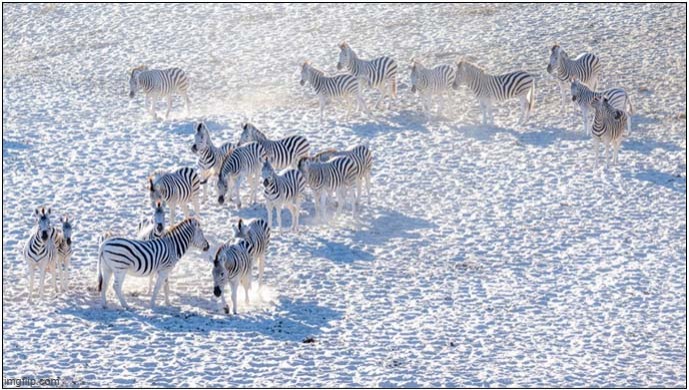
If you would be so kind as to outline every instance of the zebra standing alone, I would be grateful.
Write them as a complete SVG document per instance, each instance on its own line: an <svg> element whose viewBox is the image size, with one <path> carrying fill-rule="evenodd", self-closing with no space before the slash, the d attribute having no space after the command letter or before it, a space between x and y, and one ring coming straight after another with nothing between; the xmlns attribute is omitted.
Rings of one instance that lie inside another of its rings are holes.
<svg viewBox="0 0 689 390"><path fill-rule="evenodd" d="M354 98L357 103L357 109L362 108L369 115L371 114L361 96L359 83L356 77L349 75L338 75L331 77L325 76L323 71L316 69L307 61L302 64L300 85L304 86L306 82L309 82L319 98L320 112L320 120L323 121L324 109L327 100L335 98L343 98L348 101L347 108L347 118L349 118L352 103L350 99Z"/></svg>
<svg viewBox="0 0 689 390"><path fill-rule="evenodd" d="M204 200L206 200L209 192L207 183L209 179L218 173L225 157L231 153L236 146L231 142L227 142L218 147L213 144L207 127L204 122L199 122L195 127L194 143L191 149L193 153L198 154L197 166L199 170L201 178L201 183L204 189Z"/></svg>
<svg viewBox="0 0 689 390"><path fill-rule="evenodd" d="M349 157L354 162L356 179L355 206L361 197L361 188L365 181L367 196L367 201L370 206L371 173L373 160L370 149L365 145L358 145L343 151L338 151L334 149L330 149L317 153L314 157L318 160L324 162L334 157L343 156Z"/></svg>
<svg viewBox="0 0 689 390"><path fill-rule="evenodd" d="M291 213L292 223L290 230L297 231L299 226L299 219L300 205L306 185L306 181L303 174L297 169L290 169L285 171L280 174L277 174L269 161L265 161L262 169L262 173L266 206L268 217L268 226L272 228L272 212L274 207L276 209L277 219L279 228L282 232L281 213L283 208L287 207Z"/></svg>
<svg viewBox="0 0 689 390"><path fill-rule="evenodd" d="M516 97L520 97L522 113L519 124L524 124L528 120L531 110L533 110L535 99L535 80L531 75L523 71L516 71L500 75L489 75L481 68L473 64L462 60L457 63L456 78L453 84L453 89L458 89L460 84L466 84L478 99L483 117L482 124L486 125L488 116L493 124L492 104L495 102L501 102Z"/></svg>
<svg viewBox="0 0 689 390"><path fill-rule="evenodd" d="M199 216L199 206L198 201L200 189L200 179L197 172L194 168L184 167L171 172L157 172L150 176L148 182L149 198L153 207L157 201L161 201L167 204L170 209L170 223L174 223L177 203L181 205L185 217L189 217L188 203L192 203L194 208L195 214Z"/></svg>
<svg viewBox="0 0 689 390"><path fill-rule="evenodd" d="M155 306L156 298L160 288L164 283L165 303L169 306L169 287L168 276L175 266L191 245L205 251L209 250L209 243L205 238L199 221L195 218L188 218L173 226L160 238L148 241L135 240L118 237L107 238L100 246L99 253L98 290L101 294L102 306L106 308L106 293L110 278L114 274L114 289L123 308L128 309L122 290L124 279L127 274L140 277L154 274L158 274L155 287L151 297L151 307Z"/></svg>
<svg viewBox="0 0 689 390"><path fill-rule="evenodd" d="M314 199L316 215L316 219L327 220L326 197L331 193L335 192L338 204L337 205L336 215L338 215L344 204L348 190L356 182L356 170L354 162L348 157L344 156L340 156L325 162L320 162L311 158L301 158L299 165L299 169L305 177L314 194ZM356 206L353 210L354 217L356 217Z"/></svg>
<svg viewBox="0 0 689 390"><path fill-rule="evenodd" d="M241 199L239 193L239 189L242 179L246 178L249 183L251 194L251 201L256 203L256 191L260 174L262 163L266 158L266 154L265 149L258 143L252 142L235 149L230 155L225 158L218 174L217 186L219 195L218 202L221 206L224 202L229 186L234 186L234 190L235 202L238 208L241 208Z"/></svg>
<svg viewBox="0 0 689 390"><path fill-rule="evenodd" d="M246 240L240 239L236 239L233 243L225 243L219 247L213 259L213 266L212 275L214 283L214 287L213 292L215 297L221 298L224 310L226 314L230 313L224 294L225 287L229 282L231 289L231 297L233 305L232 312L235 316L237 313L237 290L240 283L242 284L245 290L245 301L248 306L249 302L249 290L251 286L251 273L253 265L252 257L249 252L251 251L251 246Z"/></svg>
<svg viewBox="0 0 689 390"><path fill-rule="evenodd" d="M566 98L566 85L573 77L593 90L596 89L600 71L602 67L598 57L590 53L582 53L577 58L570 60L566 52L558 45L554 45L551 49L551 53L549 63L546 70L557 79L561 94L561 103L560 112L564 109Z"/></svg>
<svg viewBox="0 0 689 390"><path fill-rule="evenodd" d="M238 145L243 145L249 142L257 142L264 148L268 159L275 169L282 169L288 167L295 167L301 158L308 156L310 145L306 138L299 135L295 135L287 137L274 141L267 138L264 133L259 130L251 123L244 123L242 126L242 131Z"/></svg>
<svg viewBox="0 0 689 390"><path fill-rule="evenodd" d="M613 163L617 165L618 157L618 152L622 142L624 130L627 126L628 116L623 110L619 110L610 105L609 101L606 97L600 96L595 96L592 103L595 110L594 120L592 126L592 133L594 146L595 164L598 167L599 142L605 143L605 150L606 164L609 164L609 151L612 146L613 152Z"/></svg>
<svg viewBox="0 0 689 390"><path fill-rule="evenodd" d="M337 65L338 70L345 68L358 79L364 81L371 87L380 91L381 95L375 106L376 109L387 95L388 85L390 90L390 96L396 99L397 91L396 79L397 71L397 64L392 58L384 56L369 61L360 59L354 51L346 42L342 42L339 46L340 50L339 59Z"/></svg>
<svg viewBox="0 0 689 390"><path fill-rule="evenodd" d="M131 71L129 80L130 88L129 98L133 98L138 90L142 90L145 95L145 104L154 119L158 119L155 109L155 104L159 98L167 98L167 108L165 119L168 119L174 94L179 94L184 98L186 114L188 115L190 102L188 97L189 81L185 72L181 68L151 69L149 70L147 66L143 65L135 68Z"/></svg>
<svg viewBox="0 0 689 390"><path fill-rule="evenodd" d="M571 80L571 87L572 101L578 104L581 110L582 114L584 130L585 134L590 134L590 114L595 111L592 104L595 97L603 97L607 98L610 105L619 110L625 111L628 117L627 126L627 131L631 133L631 116L633 113L633 109L631 101L624 89L620 88L614 88L598 92L594 92L585 85L573 78Z"/></svg>
<svg viewBox="0 0 689 390"><path fill-rule="evenodd" d="M55 244L57 232L50 222L51 208L40 207L35 209L34 215L36 219L36 225L32 230L30 235L23 248L23 255L28 267L27 273L29 280L29 300L31 303L33 290L34 273L38 269L40 274L39 291L39 301L43 298L45 274L55 267L58 255L58 249ZM56 291L56 281L55 274L53 274L53 287Z"/></svg>
<svg viewBox="0 0 689 390"><path fill-rule="evenodd" d="M270 239L271 229L264 219L255 219L247 225L240 217L237 226L233 226L235 238L240 238L245 240L250 244L249 253L252 257L253 261L257 262L259 274L259 290L262 285L263 274L266 260L265 258Z"/></svg>
<svg viewBox="0 0 689 390"><path fill-rule="evenodd" d="M418 92L422 99L423 106L426 111L430 111L430 107L432 95L442 95L449 92L455 80L456 72L453 66L441 64L429 69L425 68L419 60L412 59L411 82L412 85L411 90L412 93Z"/></svg>

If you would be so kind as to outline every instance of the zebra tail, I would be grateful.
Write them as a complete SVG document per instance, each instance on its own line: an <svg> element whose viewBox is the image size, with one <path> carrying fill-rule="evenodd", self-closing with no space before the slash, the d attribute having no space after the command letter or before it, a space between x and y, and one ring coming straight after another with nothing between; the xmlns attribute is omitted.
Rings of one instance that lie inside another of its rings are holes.
<svg viewBox="0 0 689 390"><path fill-rule="evenodd" d="M631 98L627 95L626 100L629 107L629 115L633 115L634 114L634 110L632 104Z"/></svg>
<svg viewBox="0 0 689 390"><path fill-rule="evenodd" d="M101 292L103 288L103 276L102 271L103 263L102 265L103 259L103 243L102 240L99 244L98 269L97 290L99 292Z"/></svg>

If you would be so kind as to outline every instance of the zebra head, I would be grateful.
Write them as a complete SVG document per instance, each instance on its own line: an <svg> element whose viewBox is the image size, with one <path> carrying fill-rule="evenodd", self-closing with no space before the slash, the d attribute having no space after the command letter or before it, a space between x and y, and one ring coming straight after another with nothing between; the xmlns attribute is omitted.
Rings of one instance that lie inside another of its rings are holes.
<svg viewBox="0 0 689 390"><path fill-rule="evenodd" d="M68 215L65 215L59 219L62 225L62 234L65 241L68 246L71 246L72 240L72 232L73 228L72 223Z"/></svg>
<svg viewBox="0 0 689 390"><path fill-rule="evenodd" d="M307 60L302 64L301 69L301 74L300 85L303 86L307 83L306 82L310 80L311 70L312 69L310 64Z"/></svg>
<svg viewBox="0 0 689 390"><path fill-rule="evenodd" d="M563 56L563 54L566 55L560 46L556 44L556 45L552 46L551 51L549 62L546 71L551 74L559 68L560 61Z"/></svg>
<svg viewBox="0 0 689 390"><path fill-rule="evenodd" d="M50 218L51 212L50 208L47 209L43 206L35 209L35 215L36 221L38 228L39 233L40 231L40 238L44 241L48 239L51 228Z"/></svg>
<svg viewBox="0 0 689 390"><path fill-rule="evenodd" d="M129 80L130 90L129 97L132 98L136 95L135 94L139 89L139 76L140 72L147 69L148 68L144 65L140 65L142 66L138 66L131 70L130 74L130 78Z"/></svg>
<svg viewBox="0 0 689 390"><path fill-rule="evenodd" d="M573 77L571 79L570 77L571 84L571 88L570 88L572 96L572 102L576 102L581 99L581 95L583 91L583 85Z"/></svg>
<svg viewBox="0 0 689 390"><path fill-rule="evenodd" d="M229 178L224 175L223 175L221 171L218 176L217 185L218 195L218 204L223 205L225 201L225 195L227 194L228 188L229 187L228 182ZM230 195L230 200L232 200L231 197Z"/></svg>
<svg viewBox="0 0 689 390"><path fill-rule="evenodd" d="M337 65L337 69L340 70L344 68L349 68L353 57L353 53L351 48L345 41L339 44L340 51Z"/></svg>
<svg viewBox="0 0 689 390"><path fill-rule="evenodd" d="M209 250L210 246L206 238L205 237L202 229L199 220L194 217L191 218L191 223L194 229L193 234L191 240L191 244L205 252Z"/></svg>
<svg viewBox="0 0 689 390"><path fill-rule="evenodd" d="M161 201L155 201L155 208L154 212L153 221L155 230L158 234L162 234L164 230L165 222L165 214L163 205Z"/></svg>
<svg viewBox="0 0 689 390"><path fill-rule="evenodd" d="M222 295L224 287L228 281L228 273L221 255L226 245L221 245L216 252L215 256L211 260L213 263L212 275L214 284L214 288L213 293L215 297L219 297ZM230 312L227 308L225 312Z"/></svg>
<svg viewBox="0 0 689 390"><path fill-rule="evenodd" d="M244 222L242 218L240 218L237 225L236 226L232 226L234 234L234 238L237 238L248 239L249 227L249 225L245 223Z"/></svg>
<svg viewBox="0 0 689 390"><path fill-rule="evenodd" d="M197 153L199 151L204 150L208 147L209 135L208 130L204 122L200 122L195 125L195 134L194 143L191 149L193 153Z"/></svg>
<svg viewBox="0 0 689 390"><path fill-rule="evenodd" d="M412 86L411 88L411 92L414 93L417 91L417 84L419 76L419 71L423 69L423 66L420 61L417 60L412 58L411 75L410 77Z"/></svg>
<svg viewBox="0 0 689 390"><path fill-rule="evenodd" d="M246 122L242 124L242 131L239 142L238 141L238 146L241 146L247 143L257 141L257 134L258 130L252 123Z"/></svg>
<svg viewBox="0 0 689 390"><path fill-rule="evenodd" d="M266 159L262 167L261 174L262 178L266 179L272 176L275 171L274 170L268 159Z"/></svg>
<svg viewBox="0 0 689 390"><path fill-rule="evenodd" d="M608 98L604 96L594 96L591 103L594 108L597 112L601 112L610 114L615 120L620 120L624 112L615 108L610 104Z"/></svg>
<svg viewBox="0 0 689 390"><path fill-rule="evenodd" d="M149 177L147 187L149 191L149 196L151 203L152 207L155 207L157 201L158 202L162 202L162 198L163 198L162 194L158 186L156 186L154 182L153 177Z"/></svg>

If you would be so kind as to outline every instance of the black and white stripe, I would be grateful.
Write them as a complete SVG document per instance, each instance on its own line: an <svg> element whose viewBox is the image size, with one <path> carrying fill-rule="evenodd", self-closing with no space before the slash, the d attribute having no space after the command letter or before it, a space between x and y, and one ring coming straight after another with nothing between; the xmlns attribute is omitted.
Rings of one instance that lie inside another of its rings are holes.
<svg viewBox="0 0 689 390"><path fill-rule="evenodd" d="M372 154L367 145L358 145L343 151L339 151L332 149L320 152L314 156L321 161L327 161L334 157L343 156L349 157L354 162L356 181L355 206L359 201L361 197L361 187L365 184L367 195L367 200L370 205L371 172L373 161Z"/></svg>
<svg viewBox="0 0 689 390"><path fill-rule="evenodd" d="M561 110L564 109L566 98L566 90L567 84L573 78L586 85L593 90L596 90L599 77L602 66L598 57L591 53L582 53L576 58L572 60L562 48L558 45L554 45L551 49L550 59L546 71L554 76L558 82L561 94Z"/></svg>
<svg viewBox="0 0 689 390"><path fill-rule="evenodd" d="M323 71L316 69L308 62L304 62L302 66L300 85L304 85L309 82L319 98L320 108L320 120L323 120L325 102L335 98L343 98L347 100L347 119L351 112L352 99L356 100L357 105L357 109L362 108L367 114L371 114L361 96L359 82L356 77L349 75L338 75L331 77L325 76Z"/></svg>
<svg viewBox="0 0 689 390"><path fill-rule="evenodd" d="M500 102L517 97L520 99L522 112L519 123L523 124L528 120L530 112L533 110L535 99L535 81L533 76L526 72L522 71L517 71L499 75L492 75L488 74L481 68L474 64L464 61L458 61L457 66L456 77L452 87L457 90L461 84L467 85L474 95L478 98L483 117L482 124L487 125L487 117L493 123L492 105L496 102Z"/></svg>
<svg viewBox="0 0 689 390"><path fill-rule="evenodd" d="M31 231L29 237L24 245L22 253L27 264L27 275L29 279L29 289L28 293L29 301L32 301L34 273L37 269L40 275L39 288L39 299L43 298L45 276L47 272L55 269L58 258L58 249L55 243L59 234L56 228L52 226L50 220L51 212L50 208L41 207L34 210L34 216L36 219L36 225ZM53 272L53 287L56 292L57 290L55 274Z"/></svg>
<svg viewBox="0 0 689 390"><path fill-rule="evenodd" d="M245 290L245 300L247 305L249 302L249 293L252 278L251 273L253 266L252 256L250 255L251 247L250 243L242 239L236 239L234 242L221 245L218 249L213 260L213 268L212 273L214 284L214 296L221 299L225 313L229 314L230 310L225 298L225 287L229 282L231 289L231 297L233 305L232 313L237 315L237 290L240 283L242 284Z"/></svg>
<svg viewBox="0 0 689 390"><path fill-rule="evenodd" d="M155 205L153 215L149 217L142 218L137 227L136 240L153 240L162 237L165 233L165 215L162 203L159 200ZM153 286L154 274L150 274L149 281L148 290L147 294L151 294Z"/></svg>
<svg viewBox="0 0 689 390"><path fill-rule="evenodd" d="M258 143L252 142L245 145L235 148L231 154L227 156L223 162L219 172L217 186L219 195L218 200L219 204L223 204L229 187L234 185L234 196L237 207L241 209L241 199L239 193L239 189L242 179L246 178L250 185L251 197L251 202L256 202L256 191L263 162L267 159L265 149Z"/></svg>
<svg viewBox="0 0 689 390"><path fill-rule="evenodd" d="M219 171L225 157L233 151L236 145L231 142L227 142L218 147L214 145L207 127L204 122L200 122L195 125L195 136L194 143L191 149L198 157L197 164L201 178L201 183L204 188L204 199L208 198L207 183L208 179L216 175Z"/></svg>
<svg viewBox="0 0 689 390"><path fill-rule="evenodd" d="M200 177L196 169L188 167L184 167L171 172L157 172L149 177L148 188L151 205L155 207L156 202L160 201L167 205L170 209L170 223L174 223L175 217L176 205L180 204L186 218L189 217L188 203L192 203L194 208L195 214L199 216L199 209Z"/></svg>
<svg viewBox="0 0 689 390"><path fill-rule="evenodd" d="M583 124L585 133L590 134L590 114L594 113L593 102L594 98L599 97L605 97L610 105L616 109L625 111L628 117L627 126L627 131L631 132L631 116L633 113L633 109L631 101L625 90L621 88L614 88L598 92L593 91L585 85L574 79L571 84L572 101L578 104L582 112Z"/></svg>
<svg viewBox="0 0 689 390"><path fill-rule="evenodd" d="M397 92L396 80L397 70L397 64L392 58L384 56L369 60L360 59L351 47L345 41L339 45L340 51L337 69L346 69L358 79L365 81L369 86L376 89L382 93L375 105L376 109L388 93L388 88L391 97L395 99Z"/></svg>
<svg viewBox="0 0 689 390"><path fill-rule="evenodd" d="M425 111L430 111L431 100L434 95L439 95L448 94L455 80L456 72L454 67L449 65L438 65L432 68L426 68L420 61L416 59L412 61L411 80L411 92L414 93L418 92L422 99Z"/></svg>
<svg viewBox="0 0 689 390"><path fill-rule="evenodd" d="M262 285L263 274L266 260L266 254L270 241L271 231L270 227L266 221L262 219L256 219L247 224L240 218L237 225L233 227L235 238L242 238L250 244L249 253L252 257L254 262L258 265L259 279L259 290Z"/></svg>
<svg viewBox="0 0 689 390"><path fill-rule="evenodd" d="M125 276L129 274L140 277L157 273L157 281L151 299L151 306L154 306L160 288L164 283L165 301L169 306L169 289L168 276L180 259L192 245L205 251L209 250L209 245L203 234L200 223L196 218L188 218L170 228L161 238L145 241L114 237L106 239L100 246L99 259L98 290L101 294L102 305L106 307L106 292L110 278L114 274L114 289L122 306L128 308L122 292L122 288Z"/></svg>
<svg viewBox="0 0 689 390"><path fill-rule="evenodd" d="M177 93L185 99L185 109L188 115L190 102L188 97L189 81L185 72L181 68L151 69L149 70L147 66L140 66L133 69L130 74L130 98L134 97L137 91L141 90L145 95L145 103L151 115L156 119L155 104L158 99L163 98L167 98L167 109L165 117L167 120L171 108L173 96Z"/></svg>
<svg viewBox="0 0 689 390"><path fill-rule="evenodd" d="M59 277L63 293L69 286L69 271L71 260L73 253L72 241L73 221L66 215L60 218L61 225L59 229L53 229L53 233L51 236L54 242L58 252L57 260L51 265L54 278L55 277Z"/></svg>
<svg viewBox="0 0 689 390"><path fill-rule="evenodd" d="M268 216L268 226L272 226L272 210L276 209L278 225L282 231L281 212L284 207L287 207L291 214L292 220L292 224L290 230L297 231L299 226L299 220L300 206L306 186L306 181L303 174L297 169L292 169L286 170L279 174L277 174L268 160L263 164L262 173L264 189L264 194Z"/></svg>
<svg viewBox="0 0 689 390"><path fill-rule="evenodd" d="M594 145L595 164L598 165L598 157L599 145L602 141L605 146L606 163L609 163L609 152L612 147L613 153L613 163L616 164L619 150L623 139L624 131L627 127L628 117L624 111L615 108L611 105L606 97L596 96L593 100L593 105L595 113L591 131L593 137Z"/></svg>
<svg viewBox="0 0 689 390"><path fill-rule="evenodd" d="M326 162L321 162L311 158L303 158L299 164L299 169L305 177L314 194L314 198L316 214L316 219L327 220L326 199L329 194L335 193L337 197L337 207L336 216L340 211L344 204L348 190L356 183L356 170L354 162L348 157L342 156L331 159ZM356 217L356 207L353 207L354 216Z"/></svg>
<svg viewBox="0 0 689 390"><path fill-rule="evenodd" d="M242 127L242 131L238 145L243 145L250 142L257 142L264 148L268 159L274 168L278 170L289 167L295 167L301 158L308 156L310 145L305 137L298 135L291 136L274 141L267 138L265 134L258 129L251 123L245 123Z"/></svg>

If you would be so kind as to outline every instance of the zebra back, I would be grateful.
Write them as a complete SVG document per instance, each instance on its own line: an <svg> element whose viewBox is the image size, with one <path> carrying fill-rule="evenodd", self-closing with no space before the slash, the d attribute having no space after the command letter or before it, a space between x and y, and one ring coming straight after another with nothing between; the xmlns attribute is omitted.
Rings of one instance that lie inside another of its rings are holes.
<svg viewBox="0 0 689 390"><path fill-rule="evenodd" d="M199 175L195 169L190 167L184 167L172 172L163 174L154 179L153 177L149 179L153 201L158 200L158 193L160 200L166 202L187 202L198 196L200 189L200 179Z"/></svg>
<svg viewBox="0 0 689 390"><path fill-rule="evenodd" d="M176 92L186 92L189 87L189 81L184 71L180 68L172 67L174 68L160 69L142 70L133 75L136 79L139 86L145 94L156 94L162 96L167 96Z"/></svg>
<svg viewBox="0 0 689 390"><path fill-rule="evenodd" d="M356 169L353 161L348 156L340 156L325 162L320 162L307 158L303 158L299 164L299 169L305 177L308 184L315 191L333 191L343 186L350 186L356 181Z"/></svg>
<svg viewBox="0 0 689 390"><path fill-rule="evenodd" d="M219 178L224 181L227 177L233 177L239 175L245 175L252 172L256 172L260 170L265 159L266 161L266 153L264 148L257 142L252 142L236 148L223 161L219 174Z"/></svg>

